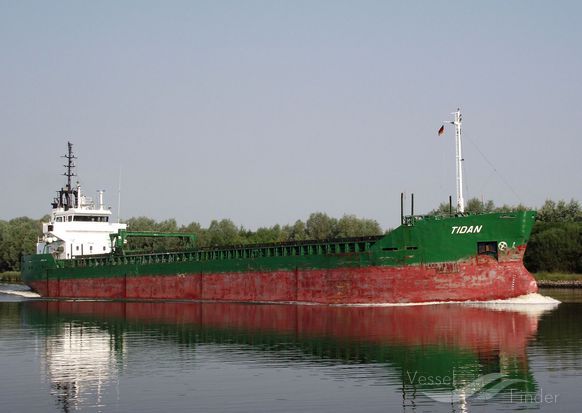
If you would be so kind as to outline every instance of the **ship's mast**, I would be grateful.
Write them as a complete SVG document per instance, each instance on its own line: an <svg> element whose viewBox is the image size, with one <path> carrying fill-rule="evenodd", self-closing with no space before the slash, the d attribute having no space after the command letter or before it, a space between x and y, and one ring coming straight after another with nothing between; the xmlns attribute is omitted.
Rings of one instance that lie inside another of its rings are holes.
<svg viewBox="0 0 582 413"><path fill-rule="evenodd" d="M462 163L464 160L462 156L462 141L461 136L462 116L459 107L456 112L450 113L455 116L453 121L444 121L444 123L449 123L455 125L455 136L456 158L456 182L457 204L457 213L464 213L465 207L463 192L463 178ZM441 135L444 131L444 125L439 129L438 134Z"/></svg>
<svg viewBox="0 0 582 413"><path fill-rule="evenodd" d="M463 177L462 164L463 160L462 155L462 145L461 134L462 116L459 108L457 111L453 113L454 117L454 121L450 123L455 125L456 156L456 169L457 211L463 214L464 210L463 185Z"/></svg>
<svg viewBox="0 0 582 413"><path fill-rule="evenodd" d="M75 208L79 206L79 197L80 193L79 188L73 189L72 182L73 177L77 176L74 172L75 165L73 160L77 158L73 154L72 148L73 144L68 141L68 150L66 154L61 156L67 160L65 165L66 171L63 175L67 177L67 181L66 186L57 192L58 196L52 204L53 208L63 208L67 210L71 208Z"/></svg>
<svg viewBox="0 0 582 413"><path fill-rule="evenodd" d="M68 153L63 156L63 157L67 159L67 164L62 166L66 167L66 171L63 175L67 177L67 184L66 188L68 192L72 190L72 187L71 178L77 175L73 172L74 164L73 159L77 159L76 158L73 154L72 149L73 144L70 142L68 142Z"/></svg>

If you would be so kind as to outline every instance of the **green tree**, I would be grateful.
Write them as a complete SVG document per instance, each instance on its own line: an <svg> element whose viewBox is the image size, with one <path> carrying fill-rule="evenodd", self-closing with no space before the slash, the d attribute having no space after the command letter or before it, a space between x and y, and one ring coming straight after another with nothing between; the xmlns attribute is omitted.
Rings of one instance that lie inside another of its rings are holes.
<svg viewBox="0 0 582 413"><path fill-rule="evenodd" d="M582 224L573 222L537 222L534 226L524 259L524 263L528 269L533 272L545 271L549 272L582 273Z"/></svg>
<svg viewBox="0 0 582 413"><path fill-rule="evenodd" d="M175 219L167 219L165 220L160 222L155 225L155 231L162 232L177 232L178 228L177 223Z"/></svg>
<svg viewBox="0 0 582 413"><path fill-rule="evenodd" d="M448 202L442 202L444 203L440 203L438 207L432 210L428 213L428 215L432 215L441 216L449 215L450 211L450 206ZM455 213L455 209L453 205L452 213Z"/></svg>
<svg viewBox="0 0 582 413"><path fill-rule="evenodd" d="M333 218L330 218L327 214L319 212L311 213L306 223L306 231L308 238L322 240L336 237L337 231L337 219Z"/></svg>
<svg viewBox="0 0 582 413"><path fill-rule="evenodd" d="M279 242L282 241L282 231L280 225L276 225L272 227L263 227L259 228L255 231L245 231L245 243L251 244Z"/></svg>
<svg viewBox="0 0 582 413"><path fill-rule="evenodd" d="M490 200L485 203L475 197L468 200L465 208L465 212L469 213L473 213L494 212L495 208L494 202Z"/></svg>
<svg viewBox="0 0 582 413"><path fill-rule="evenodd" d="M298 219L293 225L287 225L283 227L282 232L282 241L297 241L306 240L307 238L306 226L304 222Z"/></svg>
<svg viewBox="0 0 582 413"><path fill-rule="evenodd" d="M466 202L465 211L467 213L476 213L505 212L530 210L530 208L521 204L516 206L504 205L500 207L496 206L492 200L483 201L475 197L473 197ZM437 208L430 211L427 215L449 215L449 211L450 207L448 202L442 202ZM456 207L453 205L452 213L456 214Z"/></svg>
<svg viewBox="0 0 582 413"><path fill-rule="evenodd" d="M6 243L7 231L7 227L8 225L6 221L0 220L0 272L8 271L10 270L8 264L8 263L4 258L3 252L7 247Z"/></svg>
<svg viewBox="0 0 582 413"><path fill-rule="evenodd" d="M345 215L337 221L336 230L337 237L350 237L374 235L378 235L382 233L382 231L377 221L369 219L358 218L354 215Z"/></svg>
<svg viewBox="0 0 582 413"><path fill-rule="evenodd" d="M213 246L236 245L242 243L242 238L239 234L239 230L231 220L227 219L223 219L219 221L213 219L207 231L208 245Z"/></svg>
<svg viewBox="0 0 582 413"><path fill-rule="evenodd" d="M42 220L34 220L27 217L19 217L3 223L0 227L1 234L0 237L0 268L4 271L16 271L20 270L20 262L22 255L34 253L36 248L36 244L38 237L42 235Z"/></svg>
<svg viewBox="0 0 582 413"><path fill-rule="evenodd" d="M125 222L128 226L128 230L133 231L154 231L157 225L155 220L144 216L138 217L133 217L129 219Z"/></svg>
<svg viewBox="0 0 582 413"><path fill-rule="evenodd" d="M132 217L126 221L128 231L155 231L156 225L156 220L147 217L142 216L138 217ZM128 239L128 243L126 247L128 250L141 251L153 251L155 242L152 238L140 237L132 237Z"/></svg>
<svg viewBox="0 0 582 413"><path fill-rule="evenodd" d="M199 247L205 247L209 245L207 238L206 229L203 228L199 222L193 222L189 224L180 228L180 231L185 233L196 234L196 245Z"/></svg>
<svg viewBox="0 0 582 413"><path fill-rule="evenodd" d="M558 201L557 203L551 200L546 200L543 206L538 211L538 219L543 222L582 222L582 209L579 202L572 199L567 203L563 200Z"/></svg>

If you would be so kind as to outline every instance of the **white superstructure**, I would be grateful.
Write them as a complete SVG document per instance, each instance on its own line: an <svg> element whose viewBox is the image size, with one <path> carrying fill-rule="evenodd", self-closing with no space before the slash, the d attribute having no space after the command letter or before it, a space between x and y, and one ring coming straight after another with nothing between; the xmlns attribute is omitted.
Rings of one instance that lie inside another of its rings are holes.
<svg viewBox="0 0 582 413"><path fill-rule="evenodd" d="M50 254L59 259L68 259L82 256L104 254L111 253L111 245L110 234L117 233L119 229L126 229L126 224L116 223L111 222L112 214L110 210L105 208L103 202L103 191L99 191L99 201L97 206L92 199L82 194L80 185L78 183L74 189L71 185L71 177L76 176L73 172L74 167L72 149L72 144L68 142L68 154L64 156L68 161L66 166L67 186L58 191L58 195L52 204L52 210L49 222L43 224L43 235L37 244L37 254Z"/></svg>

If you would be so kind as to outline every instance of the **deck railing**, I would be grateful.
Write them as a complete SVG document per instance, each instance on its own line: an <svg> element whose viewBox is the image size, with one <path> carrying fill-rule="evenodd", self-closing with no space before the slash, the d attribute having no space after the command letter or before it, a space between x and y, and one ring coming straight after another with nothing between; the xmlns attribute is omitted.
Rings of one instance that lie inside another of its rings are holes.
<svg viewBox="0 0 582 413"><path fill-rule="evenodd" d="M282 243L257 244L203 248L190 251L181 251L157 253L118 255L114 253L106 256L88 256L65 260L57 260L57 266L61 268L96 267L103 266L136 264L141 265L146 264L192 262L199 262L280 257L354 254L368 251L382 236L371 236L367 237L348 238L319 241L315 240L286 242Z"/></svg>

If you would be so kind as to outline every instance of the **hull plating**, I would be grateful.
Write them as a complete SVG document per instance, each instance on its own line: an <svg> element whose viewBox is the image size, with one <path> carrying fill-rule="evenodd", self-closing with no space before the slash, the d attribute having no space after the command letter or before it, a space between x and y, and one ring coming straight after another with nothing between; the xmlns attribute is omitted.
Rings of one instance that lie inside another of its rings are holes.
<svg viewBox="0 0 582 413"><path fill-rule="evenodd" d="M504 299L538 291L537 285L520 260L499 263L495 258L479 257L464 262L442 263L435 265L414 265L402 267L373 267L320 269L287 271L158 275L132 275L102 278L70 278L32 281L30 286L41 295L48 297L70 298L207 300L245 302L302 302L328 304L365 304Z"/></svg>

